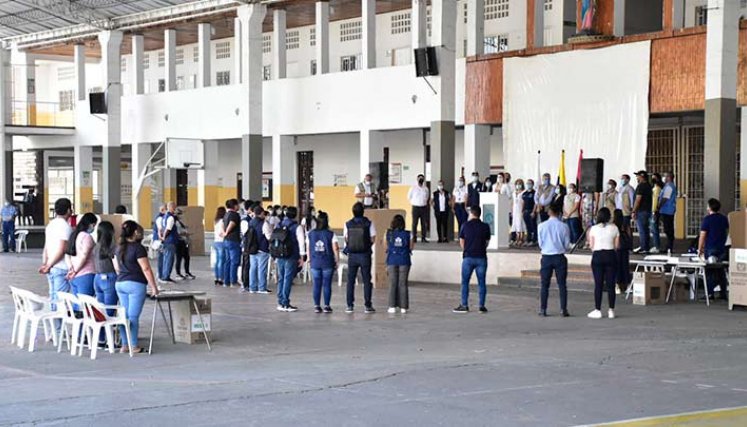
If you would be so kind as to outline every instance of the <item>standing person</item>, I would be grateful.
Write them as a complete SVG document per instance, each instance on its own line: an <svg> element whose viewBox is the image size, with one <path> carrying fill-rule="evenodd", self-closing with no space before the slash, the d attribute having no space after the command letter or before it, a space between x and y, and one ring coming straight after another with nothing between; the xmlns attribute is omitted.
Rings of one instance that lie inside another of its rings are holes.
<svg viewBox="0 0 747 427"><path fill-rule="evenodd" d="M605 207L612 212L618 209L617 204L618 199L617 184L616 180L610 179L607 184L606 191L602 195L602 201L600 202L599 209Z"/></svg>
<svg viewBox="0 0 747 427"><path fill-rule="evenodd" d="M160 278L161 282L167 282L172 283L175 281L170 277L174 266L176 247L179 239L175 224L175 212L176 206L175 202L168 202L166 211L160 221L161 225L159 229L161 243L161 249L163 252L163 267Z"/></svg>
<svg viewBox="0 0 747 427"><path fill-rule="evenodd" d="M624 221L631 222L633 207L635 199L635 191L630 184L630 176L626 174L622 174L620 181L620 189L617 191L616 208L622 210Z"/></svg>
<svg viewBox="0 0 747 427"><path fill-rule="evenodd" d="M429 203L429 191L425 184L425 176L420 173L417 177L417 185L412 186L408 193L408 199L412 207L412 232L413 238L416 238L418 221L420 222L421 230L421 240L426 243L428 242L426 236L429 219L428 207Z"/></svg>
<svg viewBox="0 0 747 427"><path fill-rule="evenodd" d="M354 191L354 195L360 202L364 204L364 208L369 209L374 208L378 208L378 190L373 182L373 176L370 174L366 174L363 181L357 184Z"/></svg>
<svg viewBox="0 0 747 427"><path fill-rule="evenodd" d="M534 188L534 182L531 178L526 181L526 189L522 194L522 216L526 225L527 235L526 241L529 246L534 246L537 241L537 219L535 211L535 202L536 192Z"/></svg>
<svg viewBox="0 0 747 427"><path fill-rule="evenodd" d="M458 181L457 186L452 193L452 203L454 207L455 216L458 224L458 229L460 229L467 220L467 213L466 208L469 196L467 188L465 184L465 179L462 175Z"/></svg>
<svg viewBox="0 0 747 427"><path fill-rule="evenodd" d="M667 253L671 253L673 249L675 237L674 236L674 218L676 211L677 188L674 182L675 175L670 171L664 175L664 180L665 184L659 196L658 208L660 217L663 225L664 232L667 238Z"/></svg>
<svg viewBox="0 0 747 427"><path fill-rule="evenodd" d="M480 206L480 193L485 191L484 187L482 183L478 172L473 172L471 176L472 176L472 181L469 185L467 189L468 193L467 206L467 212L469 212L469 208L473 206Z"/></svg>
<svg viewBox="0 0 747 427"><path fill-rule="evenodd" d="M224 239L224 234L223 219L226 214L226 208L222 206L217 208L214 220L214 238L213 247L215 255L215 262L213 270L214 272L214 286L223 286L223 274L225 258L224 245L223 247Z"/></svg>
<svg viewBox="0 0 747 427"><path fill-rule="evenodd" d="M436 220L438 239L438 243L448 243L448 232L447 228L451 207L451 197L448 191L444 189L444 184L442 180L438 182L437 191L433 192L433 197L431 202Z"/></svg>
<svg viewBox="0 0 747 427"><path fill-rule="evenodd" d="M196 278L190 271L191 258L190 249L191 240L188 228L182 220L183 213L180 208L176 212L175 224L178 237L178 241L176 247L176 275L183 280ZM182 261L184 264L184 275L181 274Z"/></svg>
<svg viewBox="0 0 747 427"><path fill-rule="evenodd" d="M555 188L550 181L550 174L546 173L542 175L542 181L536 192L535 199L535 213L539 223L549 220L549 216L547 211L549 206L552 202L555 195Z"/></svg>
<svg viewBox="0 0 747 427"><path fill-rule="evenodd" d="M652 242L652 246L649 253L658 254L660 251L661 244L660 239L660 226L661 220L659 210L660 206L659 205L660 195L664 186L660 173L652 173L652 216L650 225L651 229Z"/></svg>
<svg viewBox="0 0 747 427"><path fill-rule="evenodd" d="M65 261L68 268L68 272L65 278L70 282L71 288L71 293L77 296L81 294L86 295L94 296L95 263L93 257L93 250L95 243L91 235L98 220L95 214L89 212L83 215L81 219L77 224L67 244Z"/></svg>
<svg viewBox="0 0 747 427"><path fill-rule="evenodd" d="M346 313L353 313L355 297L355 284L359 269L363 280L365 313L370 314L375 312L372 302L372 284L371 279L372 257L372 249L376 235L376 230L374 224L364 216L364 209L362 204L359 202L354 204L352 210L353 218L345 223L344 230L344 237L346 244L344 252L348 255L348 273L346 293L347 306Z"/></svg>
<svg viewBox="0 0 747 427"><path fill-rule="evenodd" d="M116 306L118 302L115 286L116 278L116 273L113 262L113 258L115 254L116 248L114 240L114 229L113 224L107 221L103 221L98 224L96 231L97 241L93 251L93 257L95 270L94 285L94 290L96 298L100 303L110 306ZM105 342L105 332L103 329L98 339L100 345ZM117 310L109 309L106 313L110 316L114 316Z"/></svg>
<svg viewBox="0 0 747 427"><path fill-rule="evenodd" d="M485 180L483 186L483 191L486 192L493 192L494 190L494 185L492 181L490 176L487 176Z"/></svg>
<svg viewBox="0 0 747 427"><path fill-rule="evenodd" d="M296 220L298 212L295 207L288 207L283 220L277 229L273 231L270 243L270 253L277 261L278 288L277 292L278 302L277 311L294 312L299 309L291 304L290 299L293 280L306 260L305 233Z"/></svg>
<svg viewBox="0 0 747 427"><path fill-rule="evenodd" d="M269 251L269 240L272 238L273 226L267 218L267 213L261 206L257 205L254 209L254 216L249 225L253 232L257 238L257 249L256 253L251 255L250 263L249 282L250 292L262 294L267 294L271 293L267 286L267 273L269 260L270 256Z"/></svg>
<svg viewBox="0 0 747 427"><path fill-rule="evenodd" d="M0 218L2 221L2 240L3 252L7 253L7 252L11 251L15 252L16 248L15 237L15 220L18 215L18 211L9 198L3 207L0 211Z"/></svg>
<svg viewBox="0 0 747 427"><path fill-rule="evenodd" d="M473 271L476 275L478 283L479 313L488 313L485 305L487 292L486 281L486 275L488 262L487 257L487 247L491 238L490 226L481 220L481 208L473 205L470 209L470 217L468 221L460 231L460 245L463 251L463 257L461 271L461 304L452 311L459 314L469 313L469 284Z"/></svg>
<svg viewBox="0 0 747 427"><path fill-rule="evenodd" d="M395 215L392 221L386 237L387 243L387 258L386 258L389 281L389 304L388 313L394 314L399 307L401 314L406 314L409 309L409 301L408 280L409 272L411 265L411 255L415 243L406 229L405 220L402 215Z"/></svg>
<svg viewBox="0 0 747 427"><path fill-rule="evenodd" d="M561 313L563 317L569 317L570 315L567 309L567 259L565 255L567 249L570 244L570 228L560 220L561 208L556 205L551 205L546 209L549 216L547 221L543 221L538 227L538 240L542 255L540 275L541 279L540 306L539 316L547 317L547 310L550 282L554 271L559 291Z"/></svg>
<svg viewBox="0 0 747 427"><path fill-rule="evenodd" d="M164 253L160 236L161 235L162 219L167 211L166 204L162 204L159 208L159 212L153 220L152 223L152 241L157 243L153 247L157 252L157 266L156 275L158 280L160 281L162 277L164 261Z"/></svg>
<svg viewBox="0 0 747 427"><path fill-rule="evenodd" d="M241 241L240 246L241 250L240 261L240 270L241 272L239 281L241 285L240 293L251 293L250 282L251 260L251 255L258 253L258 237L255 231L250 225L250 223L254 217L253 202L247 201L245 204L245 215L240 222L240 231ZM250 207L248 203L252 203Z"/></svg>
<svg viewBox="0 0 747 427"><path fill-rule="evenodd" d="M582 232L582 226L580 218L580 210L581 198L577 193L575 184L572 183L568 185L568 193L563 200L563 221L570 227L570 238L571 244L575 244L580 239Z"/></svg>
<svg viewBox="0 0 747 427"><path fill-rule="evenodd" d="M156 283L145 249L142 245L143 229L135 221L126 221L123 225L114 262L114 269L118 272L115 287L119 301L125 309L131 335L128 343L124 326L120 326L120 334L122 341L121 353L140 353L144 350L138 346L139 318L141 314L146 297L146 288L150 287L152 296L157 296L159 292Z"/></svg>
<svg viewBox="0 0 747 427"><path fill-rule="evenodd" d="M324 212L320 212L317 218L315 229L309 232L308 237L308 249L310 261L311 273L313 281L313 295L314 309L315 313L332 313L333 310L330 306L332 287L332 279L335 269L339 262L339 246L336 238L333 232L329 230L329 220L328 215ZM321 297L322 291L324 294L324 307L321 306Z"/></svg>
<svg viewBox="0 0 747 427"><path fill-rule="evenodd" d="M513 196L513 210L511 230L515 235L515 245L519 247L523 246L527 230L526 224L524 220L524 214L525 210L524 205L524 194L525 192L523 179L517 179L515 185L515 190Z"/></svg>
<svg viewBox="0 0 747 427"><path fill-rule="evenodd" d="M33 225L37 222L35 221L36 205L37 200L34 188L30 188L27 193L24 197L23 203L24 207L23 217L23 221L25 225Z"/></svg>
<svg viewBox="0 0 747 427"><path fill-rule="evenodd" d="M630 252L633 248L633 237L630 222L625 220L622 210L616 208L613 213L613 221L619 232L619 245L616 251L616 280L617 286L615 292L619 295L623 289L627 289L632 281L630 270Z"/></svg>
<svg viewBox="0 0 747 427"><path fill-rule="evenodd" d="M615 281L617 270L617 257L616 252L620 245L620 233L618 227L610 223L611 215L607 208L601 208L597 214L596 225L591 228L588 239L592 252L591 266L595 284L595 309L586 316L592 319L602 319L601 307L603 290L606 288L608 296L608 318L615 319L614 311L616 298Z"/></svg>
<svg viewBox="0 0 747 427"><path fill-rule="evenodd" d="M640 242L640 246L633 251L635 253L648 253L650 247L649 243L650 233L650 226L652 207L653 193L652 188L648 181L647 171L641 170L635 174L638 182L635 192L635 202L632 210L633 218L636 222L639 233Z"/></svg>
<svg viewBox="0 0 747 427"><path fill-rule="evenodd" d="M45 230L45 242L42 257L42 264L38 270L39 273L47 275L49 290L49 295L53 310L56 310L57 292L70 292L70 284L66 277L68 273L68 267L64 258L67 244L73 231L68 222L69 217L72 212L71 200L65 198L56 199L54 206L55 218L50 221ZM55 327L59 330L61 322L57 321Z"/></svg>
<svg viewBox="0 0 747 427"><path fill-rule="evenodd" d="M707 262L711 262L712 256L717 263L723 261L728 254L725 246L729 231L729 222L727 217L720 213L721 205L720 201L714 198L708 199L708 212L702 222L699 236L698 247L698 255L705 258ZM708 298L713 299L715 287L720 286L720 299L727 299L727 282L725 272L723 268L706 268L706 274Z"/></svg>
<svg viewBox="0 0 747 427"><path fill-rule="evenodd" d="M238 286L238 268L240 263L241 253L241 244L240 225L241 219L238 212L239 208L239 204L237 199L231 199L226 202L226 213L223 219L223 225L224 229L223 234L224 259L223 278L223 287Z"/></svg>

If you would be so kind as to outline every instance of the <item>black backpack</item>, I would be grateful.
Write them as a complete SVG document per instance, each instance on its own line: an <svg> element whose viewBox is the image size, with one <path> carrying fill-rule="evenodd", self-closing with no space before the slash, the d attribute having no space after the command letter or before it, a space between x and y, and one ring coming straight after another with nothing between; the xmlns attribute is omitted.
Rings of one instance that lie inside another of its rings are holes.
<svg viewBox="0 0 747 427"><path fill-rule="evenodd" d="M242 241L242 245L244 252L253 255L257 254L259 251L258 242L258 238L255 230L250 221L247 221L248 227L246 232L243 237Z"/></svg>
<svg viewBox="0 0 747 427"><path fill-rule="evenodd" d="M287 226L282 226L284 227L277 228L272 232L269 244L269 249L270 255L274 258L287 259L293 254L293 243L291 235L291 229Z"/></svg>
<svg viewBox="0 0 747 427"><path fill-rule="evenodd" d="M354 221L349 222L347 226L347 249L349 253L369 253L371 248L370 227L370 222L364 218L364 220L360 222Z"/></svg>

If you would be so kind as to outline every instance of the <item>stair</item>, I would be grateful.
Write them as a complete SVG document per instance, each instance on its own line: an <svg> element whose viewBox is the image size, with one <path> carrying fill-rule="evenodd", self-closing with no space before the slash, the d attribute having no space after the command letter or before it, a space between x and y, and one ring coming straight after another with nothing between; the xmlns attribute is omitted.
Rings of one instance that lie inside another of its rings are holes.
<svg viewBox="0 0 747 427"><path fill-rule="evenodd" d="M567 286L568 290L593 292L594 283L590 265L570 264L568 268ZM521 277L498 277L498 286L507 286L523 288L540 288L540 275L539 268L535 270L521 270ZM557 289L554 275L551 284L551 289Z"/></svg>

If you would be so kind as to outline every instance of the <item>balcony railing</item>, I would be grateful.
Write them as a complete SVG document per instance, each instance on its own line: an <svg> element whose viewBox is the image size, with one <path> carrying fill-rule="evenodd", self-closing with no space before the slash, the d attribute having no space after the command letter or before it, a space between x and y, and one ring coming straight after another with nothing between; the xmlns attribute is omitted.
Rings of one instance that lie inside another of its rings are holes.
<svg viewBox="0 0 747 427"><path fill-rule="evenodd" d="M56 102L25 101L13 100L11 102L10 116L7 121L7 125L22 126L59 127L74 127L74 109L61 110L60 103Z"/></svg>

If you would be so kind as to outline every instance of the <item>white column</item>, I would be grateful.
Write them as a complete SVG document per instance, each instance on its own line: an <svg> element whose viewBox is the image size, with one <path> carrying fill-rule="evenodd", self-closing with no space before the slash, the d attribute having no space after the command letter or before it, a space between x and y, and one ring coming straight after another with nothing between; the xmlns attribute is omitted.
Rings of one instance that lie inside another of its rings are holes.
<svg viewBox="0 0 747 427"><path fill-rule="evenodd" d="M326 1L316 1L316 22L315 26L316 30L316 53L317 75L329 73L330 56L329 51L329 3Z"/></svg>
<svg viewBox="0 0 747 427"><path fill-rule="evenodd" d="M85 65L86 61L85 56L85 46L82 44L74 44L74 63L76 83L76 96L78 101L85 101L87 93L86 88L86 84Z"/></svg>
<svg viewBox="0 0 747 427"><path fill-rule="evenodd" d="M685 24L684 22L685 18L685 4L686 0L673 0L672 23L673 29L679 29L684 28Z"/></svg>
<svg viewBox="0 0 747 427"><path fill-rule="evenodd" d="M234 41L233 52L235 60L235 72L234 76L231 80L233 84L240 84L242 75L242 59L241 55L242 49L241 24L241 21L238 17L234 19Z"/></svg>
<svg viewBox="0 0 747 427"><path fill-rule="evenodd" d="M114 213L115 207L121 203L121 95L122 91L121 78L121 61L120 52L123 35L121 31L103 31L98 34L98 38L101 49L101 68L103 76L102 82L105 86L107 94L107 114L104 133L99 137L102 144L103 184L102 191L103 213Z"/></svg>
<svg viewBox="0 0 747 427"><path fill-rule="evenodd" d="M176 31L175 29L166 29L164 32L164 42L165 64L165 68L166 92L176 91Z"/></svg>
<svg viewBox="0 0 747 427"><path fill-rule="evenodd" d="M490 125L469 124L464 127L464 162L465 174L468 176L477 171L481 177L485 177L489 174L491 150L490 147Z"/></svg>
<svg viewBox="0 0 747 427"><path fill-rule="evenodd" d="M285 135L273 135L272 142L272 158L273 194L273 198L276 204L281 204L286 201L290 201L294 200L293 188L294 180L293 168L295 161L294 137Z"/></svg>
<svg viewBox="0 0 747 427"><path fill-rule="evenodd" d="M3 170L0 173L0 203L4 204L5 201L13 197L12 190L12 169L8 170L6 166L9 157L13 158L11 153L10 157L8 149L12 147L6 147L6 135L5 131L6 117L10 112L7 107L10 94L9 88L6 83L9 79L10 71L10 52L2 47L0 47L0 166Z"/></svg>
<svg viewBox="0 0 747 427"><path fill-rule="evenodd" d="M534 19L533 35L534 37L534 47L540 47L544 46L544 0L534 0L534 11L533 9ZM618 2L621 0L615 0Z"/></svg>
<svg viewBox="0 0 747 427"><path fill-rule="evenodd" d="M287 72L286 38L286 11L281 9L275 9L273 12L272 53L272 79L282 79L286 78Z"/></svg>
<svg viewBox="0 0 747 427"><path fill-rule="evenodd" d="M382 161L382 155L377 155L378 151L377 149L381 146L380 140L381 136L381 132L372 130L362 130L360 133L360 152L359 156L360 170L360 175L359 180L362 180L366 174L370 173L370 163L373 162Z"/></svg>
<svg viewBox="0 0 747 427"><path fill-rule="evenodd" d="M467 56L474 56L484 54L484 29L485 23L484 16L485 0L468 0L467 7Z"/></svg>
<svg viewBox="0 0 747 427"><path fill-rule="evenodd" d="M151 205L151 178L144 179L142 183L139 180L140 175L146 166L149 159L152 154L152 148L150 143L134 143L132 146L132 187L133 191L132 196L132 213L138 223L142 224L147 228L150 224L152 218ZM199 206L206 206L203 203Z"/></svg>
<svg viewBox="0 0 747 427"><path fill-rule="evenodd" d="M411 24L412 48L415 49L425 47L427 42L427 0L412 0ZM414 55L413 57L413 63L414 61Z"/></svg>
<svg viewBox="0 0 747 427"><path fill-rule="evenodd" d="M211 27L211 23L200 23L198 26L198 70L197 87L200 88L209 87L211 84L211 58L210 53ZM241 56L240 51L236 55Z"/></svg>
<svg viewBox="0 0 747 427"><path fill-rule="evenodd" d="M133 65L131 68L133 86L136 95L144 94L144 36L141 34L136 34L132 36L132 51Z"/></svg>
<svg viewBox="0 0 747 427"><path fill-rule="evenodd" d="M362 16L362 69L371 69L376 67L376 0L361 0Z"/></svg>
<svg viewBox="0 0 747 427"><path fill-rule="evenodd" d="M456 3L450 0L432 0L432 45L436 47L440 75L433 78L434 86L441 100L439 113L433 120L455 121L455 70L456 26Z"/></svg>
<svg viewBox="0 0 747 427"><path fill-rule="evenodd" d="M625 0L614 0L614 7L613 28L613 32L615 37L621 37L625 35Z"/></svg>

